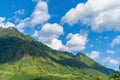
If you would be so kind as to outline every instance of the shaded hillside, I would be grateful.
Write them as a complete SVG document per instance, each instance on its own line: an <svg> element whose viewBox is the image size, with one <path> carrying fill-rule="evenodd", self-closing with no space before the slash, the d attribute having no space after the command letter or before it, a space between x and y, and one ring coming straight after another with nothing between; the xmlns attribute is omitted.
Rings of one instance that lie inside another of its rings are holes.
<svg viewBox="0 0 120 80"><path fill-rule="evenodd" d="M20 33L17 29L13 28L8 28L6 29L0 28L0 80L2 79L5 80L89 80L87 79L93 80L97 78L98 76L102 76L106 78L106 74L107 75L114 73L114 71L110 69L106 68L93 60L90 58L81 53L79 53L75 56L70 53L66 52L58 51L54 50L39 42L38 42L29 36L24 35Z"/></svg>

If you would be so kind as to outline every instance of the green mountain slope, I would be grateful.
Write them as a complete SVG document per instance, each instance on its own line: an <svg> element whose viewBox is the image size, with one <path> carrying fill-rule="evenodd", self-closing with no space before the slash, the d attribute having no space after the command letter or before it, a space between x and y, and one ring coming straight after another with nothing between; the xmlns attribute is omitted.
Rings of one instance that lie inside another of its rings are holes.
<svg viewBox="0 0 120 80"><path fill-rule="evenodd" d="M103 76L104 78L104 79L108 77L105 75L109 75L113 73L114 73L114 71L110 69L104 67L88 57L81 53L75 56L70 53L66 52L58 51L52 49L41 43L36 41L32 38L29 36L24 35L20 33L17 29L13 28L8 28L6 29L0 28L0 80L94 80L99 76Z"/></svg>
<svg viewBox="0 0 120 80"><path fill-rule="evenodd" d="M87 65L90 66L95 69L99 71L108 75L112 74L113 72L113 70L111 69L109 69L96 62L92 59L81 53L78 53L76 57L82 62L83 62Z"/></svg>

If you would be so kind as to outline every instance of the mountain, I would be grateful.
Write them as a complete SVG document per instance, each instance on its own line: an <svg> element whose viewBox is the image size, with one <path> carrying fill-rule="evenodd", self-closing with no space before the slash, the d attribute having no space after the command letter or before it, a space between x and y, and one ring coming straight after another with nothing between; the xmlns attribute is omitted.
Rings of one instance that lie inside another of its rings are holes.
<svg viewBox="0 0 120 80"><path fill-rule="evenodd" d="M21 33L16 29L12 27L10 28L1 28L0 26L0 80L96 80L97 77L100 76L104 77L104 80L108 77L106 76L114 73L114 70L110 69L107 68L101 65L92 59L88 57L82 53L78 53L77 55L74 55L68 52L66 52L54 50L45 45L40 42L38 42L31 37L27 35L24 35Z"/></svg>

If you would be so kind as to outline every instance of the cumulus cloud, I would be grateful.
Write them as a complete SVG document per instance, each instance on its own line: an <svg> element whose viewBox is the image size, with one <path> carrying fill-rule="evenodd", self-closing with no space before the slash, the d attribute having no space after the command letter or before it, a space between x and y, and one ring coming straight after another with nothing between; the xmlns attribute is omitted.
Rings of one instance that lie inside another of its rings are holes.
<svg viewBox="0 0 120 80"><path fill-rule="evenodd" d="M19 23L19 25L18 23L16 27L20 32L24 33L24 31L25 33L24 28L28 26L30 27L30 22L29 24L30 18L25 18L24 20L20 20Z"/></svg>
<svg viewBox="0 0 120 80"><path fill-rule="evenodd" d="M119 44L120 44L120 35L119 35L112 41L111 46L112 47L113 47Z"/></svg>
<svg viewBox="0 0 120 80"><path fill-rule="evenodd" d="M11 23L13 22L6 21L6 18L4 17L0 17L0 27L7 28L11 27L15 27L15 24Z"/></svg>
<svg viewBox="0 0 120 80"><path fill-rule="evenodd" d="M80 51L84 49L85 49L85 47L87 43L87 33L86 33L83 31L81 31L81 33L74 34L70 33L68 34L66 38L67 38L67 40L66 44L63 44L61 40L59 40L59 36L64 34L63 27L60 25L56 23L52 24L48 23L44 25L43 25L41 30L39 31L35 31L35 32L33 36L33 37L38 38L36 39L43 43L56 50L69 51L69 52L76 51ZM82 34L83 32L84 34L84 35Z"/></svg>
<svg viewBox="0 0 120 80"><path fill-rule="evenodd" d="M52 24L48 23L44 25L43 26L41 30L41 34L44 36L48 36L46 37L53 35L56 37L62 34L63 34L63 27L60 25L56 23Z"/></svg>
<svg viewBox="0 0 120 80"><path fill-rule="evenodd" d="M41 30L39 31L35 31L34 35L33 36L33 37L38 38L39 41L42 42L52 48L58 50L65 50L65 46L63 45L61 40L58 39L61 34L62 36L63 32L63 27L60 25L56 23L52 24L48 23L44 25L43 25Z"/></svg>
<svg viewBox="0 0 120 80"><path fill-rule="evenodd" d="M113 64L118 64L120 63L116 60L111 58L112 57L108 57L104 59L103 62Z"/></svg>
<svg viewBox="0 0 120 80"><path fill-rule="evenodd" d="M62 41L55 38L53 39L52 40L52 41L50 45L47 45L56 50L58 50L67 51L66 47L62 44Z"/></svg>
<svg viewBox="0 0 120 80"><path fill-rule="evenodd" d="M66 38L69 39L66 44L66 46L67 50L72 51L80 51L84 49L85 49L87 42L88 42L87 38L87 34L86 32L83 36L82 33L83 32L75 34L69 33Z"/></svg>
<svg viewBox="0 0 120 80"><path fill-rule="evenodd" d="M66 38L67 39L71 39L74 35L75 34L69 33Z"/></svg>
<svg viewBox="0 0 120 80"><path fill-rule="evenodd" d="M65 15L65 16L62 17L62 22L64 23L68 23L69 25L73 25L79 23L90 25L92 30L97 32L108 31L114 30L115 31L120 31L120 19L119 21L120 17L120 9L119 4L120 6L120 1L118 0L110 0L112 1L108 0L89 0L85 3L79 3L76 7L69 10Z"/></svg>
<svg viewBox="0 0 120 80"><path fill-rule="evenodd" d="M93 59L99 58L100 53L98 52L100 51L93 51L90 53L86 55Z"/></svg>
<svg viewBox="0 0 120 80"><path fill-rule="evenodd" d="M24 29L25 27L34 28L36 26L44 24L46 22L47 22L48 19L49 21L50 15L48 12L48 7L47 2L41 0L37 0L37 4L34 10L31 15L31 16L19 21L19 23L16 28L18 28L18 30L24 33L25 32Z"/></svg>
<svg viewBox="0 0 120 80"><path fill-rule="evenodd" d="M46 21L50 18L50 16L48 12L48 6L46 2L44 1L39 0L36 6L34 11L33 12L31 16L32 17L31 22L31 23L33 26L44 23Z"/></svg>
<svg viewBox="0 0 120 80"><path fill-rule="evenodd" d="M48 44L51 43L52 39L57 38L61 35L63 34L63 27L56 23L52 24L48 23L44 25L43 25L41 30L40 31L36 31L35 33L35 37L36 36L39 36L39 40L44 43ZM36 35L36 34L37 34L38 35Z"/></svg>
<svg viewBox="0 0 120 80"><path fill-rule="evenodd" d="M113 54L116 53L112 50L107 50L106 52L109 54Z"/></svg>

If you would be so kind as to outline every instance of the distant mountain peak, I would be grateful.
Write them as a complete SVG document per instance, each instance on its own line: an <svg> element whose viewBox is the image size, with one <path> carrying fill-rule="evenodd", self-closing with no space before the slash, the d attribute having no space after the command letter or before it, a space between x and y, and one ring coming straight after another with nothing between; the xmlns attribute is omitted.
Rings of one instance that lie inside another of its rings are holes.
<svg viewBox="0 0 120 80"><path fill-rule="evenodd" d="M8 28L0 28L0 38L4 38L7 37L5 38L10 37L17 37L22 38L23 36L23 34L18 31L15 27L10 27Z"/></svg>

